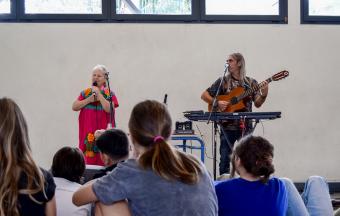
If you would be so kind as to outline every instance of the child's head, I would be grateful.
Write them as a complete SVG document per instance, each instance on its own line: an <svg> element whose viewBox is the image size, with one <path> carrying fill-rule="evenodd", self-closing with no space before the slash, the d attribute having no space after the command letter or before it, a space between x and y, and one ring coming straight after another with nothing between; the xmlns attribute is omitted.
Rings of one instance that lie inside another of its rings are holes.
<svg viewBox="0 0 340 216"><path fill-rule="evenodd" d="M105 160L107 155L112 161L114 161L118 162L127 158L129 153L129 145L127 136L122 130L116 129L111 129L102 133L96 140L96 144L98 148L101 153L103 161L107 165Z"/></svg>
<svg viewBox="0 0 340 216"><path fill-rule="evenodd" d="M57 151L53 158L53 162L52 164L51 171L54 177L57 177L64 178L70 181L80 183L80 180L83 175L85 171L85 162L83 154L78 148L64 147Z"/></svg>
<svg viewBox="0 0 340 216"><path fill-rule="evenodd" d="M239 141L235 148L233 152L232 161L232 177L237 169L237 160L239 163L246 171L254 176L258 177L262 177L262 182L267 182L270 175L275 172L274 166L272 162L274 154L274 148L272 144L267 140L259 136L255 136L249 135Z"/></svg>
<svg viewBox="0 0 340 216"><path fill-rule="evenodd" d="M187 184L196 184L199 180L199 175L201 171L201 167L200 162L193 157L189 156L174 149L167 141L170 137L171 133L171 127L172 123L170 115L165 105L159 102L152 100L147 100L136 104L131 113L129 123L129 129L131 136L131 138L135 148L141 150L138 160L140 166L145 169L150 168L160 176L168 180L177 180Z"/></svg>
<svg viewBox="0 0 340 216"><path fill-rule="evenodd" d="M157 143L161 143L169 139L171 133L171 129L172 121L169 113L165 105L156 101L152 100L147 100L137 104L133 109L130 117L129 124L129 128L131 136L133 141L146 148L153 148ZM162 139L155 139L160 137Z"/></svg>

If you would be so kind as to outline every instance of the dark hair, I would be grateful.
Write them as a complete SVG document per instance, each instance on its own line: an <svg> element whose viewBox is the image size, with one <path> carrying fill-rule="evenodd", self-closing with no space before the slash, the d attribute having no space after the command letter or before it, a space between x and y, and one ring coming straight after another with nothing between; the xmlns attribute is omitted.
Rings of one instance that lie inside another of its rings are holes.
<svg viewBox="0 0 340 216"><path fill-rule="evenodd" d="M85 162L83 154L78 148L64 147L59 150L56 153L53 158L53 162L52 164L51 171L54 177L59 177L64 178L70 181L80 183L80 180L85 170Z"/></svg>
<svg viewBox="0 0 340 216"><path fill-rule="evenodd" d="M148 150L139 157L139 164L143 169L150 168L160 176L168 180L177 180L187 184L194 184L198 182L200 172L201 174L200 162L193 157L178 151L171 147L166 141L171 136L171 127L172 123L171 118L167 110L166 106L156 101L151 100L147 100L136 104L132 111L129 122L129 130L134 141Z"/></svg>
<svg viewBox="0 0 340 216"><path fill-rule="evenodd" d="M233 152L232 159L232 169L231 176L233 177L235 174L235 163L236 157L240 158L242 166L244 167L247 172L257 177L261 177L261 181L266 184L270 176L275 171L274 166L272 163L274 147L269 141L262 137L249 135L240 140Z"/></svg>
<svg viewBox="0 0 340 216"><path fill-rule="evenodd" d="M107 154L111 159L115 160L119 160L123 159L127 157L129 153L129 145L127 136L122 130L116 129L111 129L106 131L102 134L96 139L96 144L99 150L103 153Z"/></svg>

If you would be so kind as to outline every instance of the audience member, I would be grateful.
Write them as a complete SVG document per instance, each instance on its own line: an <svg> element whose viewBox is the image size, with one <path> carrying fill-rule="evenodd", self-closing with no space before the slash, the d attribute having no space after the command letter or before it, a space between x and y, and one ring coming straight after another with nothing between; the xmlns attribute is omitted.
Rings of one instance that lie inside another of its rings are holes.
<svg viewBox="0 0 340 216"><path fill-rule="evenodd" d="M116 129L111 129L104 132L104 130L96 139L96 144L100 152L100 156L106 168L101 170L96 174L95 174L93 178L98 178L103 176L107 174L117 167L118 163L128 158L129 152L129 144L128 139L126 135L122 130Z"/></svg>
<svg viewBox="0 0 340 216"><path fill-rule="evenodd" d="M231 177L235 176L236 171L239 177L220 182L216 184L216 193L218 198L219 216L226 216L240 215L245 216L249 215L274 216L286 216L288 202L287 199L287 194L284 182L277 178L269 176L274 172L274 165L272 164L274 148L268 141L261 137L247 136L245 138L241 139L233 151Z"/></svg>
<svg viewBox="0 0 340 216"><path fill-rule="evenodd" d="M85 162L83 154L79 149L75 148L68 147L64 147L57 151L53 158L53 161L51 169L56 185L56 195L57 211L57 215L66 216L79 215L85 216L90 215L91 205L86 205L79 207L75 206L72 202L72 196L75 191L81 186L80 182L85 170Z"/></svg>
<svg viewBox="0 0 340 216"><path fill-rule="evenodd" d="M80 188L73 196L73 202L77 205L81 205L97 201L101 202L100 209L102 214L109 215L113 214L116 206L115 202L120 202L121 205L126 199L133 215L146 215L151 216L155 215L159 216L166 215L200 215L204 216L217 215L217 201L212 181L207 171L202 163L194 157L181 152L170 146L167 141L171 134L171 128L172 122L165 105L155 101L147 100L136 105L132 111L129 122L129 130L131 135L131 139L138 157L135 159L129 159L124 162L119 164L112 172L105 176Z"/></svg>
<svg viewBox="0 0 340 216"><path fill-rule="evenodd" d="M216 184L216 193L218 198L219 208L219 215L262 215L260 216L271 215L304 216L329 216L333 215L332 205L327 182L321 176L311 176L305 184L304 192L300 195L292 181L287 178L279 178L269 176L274 172L274 167L272 163L274 147L266 139L250 135L240 140L233 152L231 179ZM233 178L236 171L240 178Z"/></svg>
<svg viewBox="0 0 340 216"><path fill-rule="evenodd" d="M13 100L6 98L1 98L0 101L0 215L5 216L19 216L32 215L37 216L41 215L52 216L56 215L55 186L52 175L43 169L38 167L33 159L30 146L27 123L19 107Z"/></svg>

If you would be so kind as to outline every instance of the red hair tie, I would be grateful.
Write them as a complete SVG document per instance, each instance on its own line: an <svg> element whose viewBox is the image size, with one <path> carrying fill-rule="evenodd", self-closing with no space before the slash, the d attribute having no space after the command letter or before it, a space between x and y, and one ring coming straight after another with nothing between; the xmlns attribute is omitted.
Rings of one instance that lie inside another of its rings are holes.
<svg viewBox="0 0 340 216"><path fill-rule="evenodd" d="M164 141L164 137L159 135L158 135L154 137L153 142L155 143L161 140L162 141Z"/></svg>

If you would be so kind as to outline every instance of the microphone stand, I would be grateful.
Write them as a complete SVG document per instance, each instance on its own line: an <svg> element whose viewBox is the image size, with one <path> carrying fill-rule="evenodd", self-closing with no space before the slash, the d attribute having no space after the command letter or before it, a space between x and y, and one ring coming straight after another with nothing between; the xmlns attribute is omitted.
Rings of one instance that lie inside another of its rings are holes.
<svg viewBox="0 0 340 216"><path fill-rule="evenodd" d="M208 118L207 124L209 124L212 117L213 112L215 117L214 119L212 140L213 146L213 172L214 180L216 180L216 165L217 145L216 140L218 128L217 121L217 112L218 104L216 104L217 102L217 96L218 96L221 89L222 84L224 81L225 76L227 71L228 71L228 63L226 63L225 66L224 72L222 77L215 95L213 99L212 108Z"/></svg>
<svg viewBox="0 0 340 216"><path fill-rule="evenodd" d="M107 128L107 129L111 129L112 127L112 122L113 122L115 127L116 127L115 118L114 119L115 112L114 107L112 103L112 95L109 82L109 72L108 71L105 75L105 78L107 82L109 92L109 96L108 98L110 106L110 113L109 111L110 118Z"/></svg>

